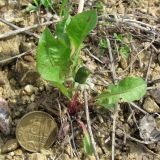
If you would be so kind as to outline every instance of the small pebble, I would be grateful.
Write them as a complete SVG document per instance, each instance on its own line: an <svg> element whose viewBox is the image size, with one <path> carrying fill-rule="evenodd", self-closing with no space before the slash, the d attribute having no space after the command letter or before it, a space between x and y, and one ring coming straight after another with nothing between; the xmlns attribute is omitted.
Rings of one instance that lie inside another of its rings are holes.
<svg viewBox="0 0 160 160"><path fill-rule="evenodd" d="M39 89L40 91L44 91L45 87L44 89L44 86L40 86Z"/></svg>
<svg viewBox="0 0 160 160"><path fill-rule="evenodd" d="M31 102L34 102L36 97L35 96L33 93L32 96L30 98Z"/></svg>
<svg viewBox="0 0 160 160"><path fill-rule="evenodd" d="M29 95L32 95L34 92L34 87L31 85L27 85L24 87L24 91Z"/></svg>
<svg viewBox="0 0 160 160"><path fill-rule="evenodd" d="M13 151L8 154L11 155L13 157L15 154Z"/></svg>
<svg viewBox="0 0 160 160"><path fill-rule="evenodd" d="M13 160L12 156L10 155L6 155L5 158L5 160Z"/></svg>
<svg viewBox="0 0 160 160"><path fill-rule="evenodd" d="M18 156L22 156L23 154L22 150L20 149L18 149L14 151L15 155Z"/></svg>
<svg viewBox="0 0 160 160"><path fill-rule="evenodd" d="M147 98L146 98L143 105L143 110L144 108L147 112L151 113L160 112L160 108L159 107L154 100L149 97Z"/></svg>
<svg viewBox="0 0 160 160"><path fill-rule="evenodd" d="M46 156L42 154L38 153L34 153L30 155L29 160L47 160Z"/></svg>
<svg viewBox="0 0 160 160"><path fill-rule="evenodd" d="M6 160L5 155L0 155L0 160Z"/></svg>
<svg viewBox="0 0 160 160"><path fill-rule="evenodd" d="M9 140L2 146L1 151L3 153L7 153L13 151L19 147L19 145L16 139L11 139Z"/></svg>

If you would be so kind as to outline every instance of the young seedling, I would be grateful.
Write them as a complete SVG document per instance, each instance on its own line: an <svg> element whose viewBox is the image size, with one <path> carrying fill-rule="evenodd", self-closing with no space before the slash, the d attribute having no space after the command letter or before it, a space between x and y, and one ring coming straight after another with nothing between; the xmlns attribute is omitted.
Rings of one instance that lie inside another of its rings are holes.
<svg viewBox="0 0 160 160"><path fill-rule="evenodd" d="M129 45L125 43L124 38L124 36L123 35L114 33L114 37L117 42L122 43L120 44L122 45L118 46L118 50L120 54L123 58L128 59L128 58L130 54L131 50Z"/></svg>
<svg viewBox="0 0 160 160"><path fill-rule="evenodd" d="M40 6L43 5L44 6L46 10L53 9L52 5L53 7L53 0L33 0L33 3L29 3L26 9L26 11L31 12L37 11Z"/></svg>
<svg viewBox="0 0 160 160"><path fill-rule="evenodd" d="M37 69L43 78L53 84L53 86L58 88L69 100L70 102L68 110L72 116L81 109L77 108L79 101L79 86L85 83L88 76L90 72L87 68L85 68L79 56L82 45L85 38L91 31L95 27L97 22L97 18L96 11L92 10L90 11L86 11L77 15L73 17L67 16L60 22L56 26L56 30L54 36L47 27L41 36L39 41L36 59L37 59ZM147 85L145 81L138 77L127 77L122 80L116 85L110 85L107 90L99 95L96 100L96 104L106 107L110 107L118 103L123 102L130 102L136 100L138 100L145 95ZM87 133L83 126L84 133L84 147L87 153L91 154L92 150L92 146L89 139L88 132Z"/></svg>
<svg viewBox="0 0 160 160"><path fill-rule="evenodd" d="M38 71L44 79L52 83L54 87L56 87L68 98L70 102L68 110L71 115L73 115L81 109L77 107L79 102L79 91L80 85L85 84L87 78L90 72L82 63L79 55L81 50L83 41L86 37L96 25L97 19L96 11L92 10L90 11L86 11L76 15L77 16L71 17L69 16L64 18L63 20L56 25L56 31L54 36L47 27L40 37L36 58L37 60L37 69ZM90 142L89 136L87 131L82 126L84 133L84 147L86 151L91 153Z"/></svg>

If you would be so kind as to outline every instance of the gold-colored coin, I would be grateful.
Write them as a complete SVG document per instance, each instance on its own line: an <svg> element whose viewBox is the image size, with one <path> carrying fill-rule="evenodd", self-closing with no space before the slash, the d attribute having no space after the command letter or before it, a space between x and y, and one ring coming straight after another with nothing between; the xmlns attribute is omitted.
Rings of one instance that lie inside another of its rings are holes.
<svg viewBox="0 0 160 160"><path fill-rule="evenodd" d="M41 111L33 111L35 112L31 112L22 117L18 124L16 128L16 137L19 143L25 150L33 152L38 152L43 148L47 148L51 146L53 144L57 137L58 129L57 124L51 115Z"/></svg>

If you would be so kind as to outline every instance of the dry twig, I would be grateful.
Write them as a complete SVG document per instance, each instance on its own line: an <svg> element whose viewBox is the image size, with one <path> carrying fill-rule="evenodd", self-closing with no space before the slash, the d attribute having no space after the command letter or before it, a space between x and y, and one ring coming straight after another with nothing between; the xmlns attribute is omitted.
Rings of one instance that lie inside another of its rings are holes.
<svg viewBox="0 0 160 160"><path fill-rule="evenodd" d="M152 61L153 56L153 52L151 52L150 57L148 64L147 69L145 80L147 82L150 71L150 69Z"/></svg>
<svg viewBox="0 0 160 160"><path fill-rule="evenodd" d="M78 13L81 13L83 11L84 5L84 0L79 0L78 11Z"/></svg>
<svg viewBox="0 0 160 160"><path fill-rule="evenodd" d="M7 38L11 36L15 36L16 35L24 32L29 30L34 29L41 26L53 24L55 22L57 22L57 20L53 21L51 21L40 24L35 24L37 25L30 26L23 28L18 29L13 31L8 32L0 35L0 40Z"/></svg>
<svg viewBox="0 0 160 160"><path fill-rule="evenodd" d="M84 91L84 96L85 106L86 118L87 122L87 126L89 134L90 139L93 147L94 155L96 159L97 160L99 160L99 158L98 154L96 150L96 146L94 138L92 131L90 119L88 105L88 99L86 88Z"/></svg>
<svg viewBox="0 0 160 160"><path fill-rule="evenodd" d="M107 16L109 15L104 15L108 21L119 23L125 24L132 27L137 28L141 30L154 35L160 37L160 30L155 26L150 25L143 22L142 22L135 20L130 19L130 17L127 17L127 18L123 16L115 15L117 16L113 15L111 15Z"/></svg>
<svg viewBox="0 0 160 160"><path fill-rule="evenodd" d="M147 114L149 114L147 112L134 103L133 102L129 102L129 104L130 104L134 107L142 112L142 113Z"/></svg>
<svg viewBox="0 0 160 160"><path fill-rule="evenodd" d="M0 22L2 22L7 25L15 29L21 29L21 28L12 23L7 21L4 19L0 18ZM31 32L29 31L24 31L25 34L36 37L37 38L39 38L39 35Z"/></svg>
<svg viewBox="0 0 160 160"><path fill-rule="evenodd" d="M118 114L119 109L119 105L117 104L115 107L114 111L113 120L112 135L112 160L116 159L115 158L115 133L116 125L116 121ZM111 65L111 70L114 83L116 83L116 74L114 62L112 51L111 44L110 45L110 41L107 37L106 41L107 39L108 49L109 54Z"/></svg>
<svg viewBox="0 0 160 160"><path fill-rule="evenodd" d="M108 49L109 54L111 65L111 70L113 78L114 84L116 81L116 77L115 68L113 56L111 47L110 42L110 41L107 37L106 41L107 39Z"/></svg>
<svg viewBox="0 0 160 160"><path fill-rule="evenodd" d="M98 58L89 51L90 50L86 48L85 50L86 50L90 57L94 58L94 59L102 64L104 64L104 62L103 62Z"/></svg>
<svg viewBox="0 0 160 160"><path fill-rule="evenodd" d="M116 120L118 116L119 107L118 103L115 107L113 118L113 122L112 133L112 160L116 159L115 158L115 140L116 126Z"/></svg>
<svg viewBox="0 0 160 160"><path fill-rule="evenodd" d="M0 64L7 63L5 62L10 61L14 59L19 58L34 51L36 49L31 49L33 50L29 50L25 52L15 56L5 59L0 61Z"/></svg>

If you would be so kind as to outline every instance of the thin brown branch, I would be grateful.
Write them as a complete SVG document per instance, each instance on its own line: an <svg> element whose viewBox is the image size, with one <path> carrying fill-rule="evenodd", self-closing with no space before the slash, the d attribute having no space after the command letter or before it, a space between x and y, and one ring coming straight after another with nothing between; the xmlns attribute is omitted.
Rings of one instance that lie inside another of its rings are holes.
<svg viewBox="0 0 160 160"><path fill-rule="evenodd" d="M23 28L18 29L13 31L8 32L0 35L0 40L13 36L14 36L18 34L22 33L26 31L34 29L38 27L52 24L55 22L57 22L57 20L53 21L51 21L40 24L35 24L37 25L30 26Z"/></svg>
<svg viewBox="0 0 160 160"><path fill-rule="evenodd" d="M86 114L87 126L89 134L89 135L91 142L91 143L93 147L94 155L96 159L97 160L99 160L99 158L98 154L96 150L96 146L94 138L92 131L90 118L89 114L88 103L88 97L86 89L84 91L84 95L85 109Z"/></svg>
<svg viewBox="0 0 160 160"><path fill-rule="evenodd" d="M142 113L147 114L149 114L147 112L134 103L133 102L129 102L129 104L130 104L134 107L142 112Z"/></svg>
<svg viewBox="0 0 160 160"><path fill-rule="evenodd" d="M1 22L15 29L21 29L21 28L12 23L7 21L4 19L0 18L0 22ZM29 31L24 31L25 34L36 37L37 38L39 38L39 35L31 32Z"/></svg>
<svg viewBox="0 0 160 160"><path fill-rule="evenodd" d="M116 126L116 122L118 115L119 107L118 103L115 107L113 118L113 122L112 131L112 160L116 159L115 158L115 140Z"/></svg>
<svg viewBox="0 0 160 160"><path fill-rule="evenodd" d="M81 13L83 11L84 5L84 0L79 0L78 11L78 13Z"/></svg>
<svg viewBox="0 0 160 160"><path fill-rule="evenodd" d="M127 17L116 15L116 18L115 15L111 15L107 16L109 15L104 15L105 18L109 21L118 23L125 24L125 25L140 29L141 30L146 32L157 36L160 37L160 30L155 26L139 21L135 20L133 20L129 17L125 18Z"/></svg>
<svg viewBox="0 0 160 160"><path fill-rule="evenodd" d="M89 51L90 50L86 48L85 50L86 50L89 56L93 58L97 61L102 64L104 64L104 62L103 62L98 58Z"/></svg>
<svg viewBox="0 0 160 160"><path fill-rule="evenodd" d="M150 74L150 69L152 61L153 55L153 51L150 55L149 62L148 63L146 75L145 80L147 82L149 74Z"/></svg>
<svg viewBox="0 0 160 160"><path fill-rule="evenodd" d="M33 50L29 50L18 55L5 59L0 61L0 64L2 64L17 58L19 58L25 55L30 53L31 52L35 50L36 49L31 49Z"/></svg>
<svg viewBox="0 0 160 160"><path fill-rule="evenodd" d="M110 45L110 41L107 37L106 41L107 39L108 49L110 60L111 66L111 70L114 83L116 82L116 75L114 61L112 52L111 43Z"/></svg>

